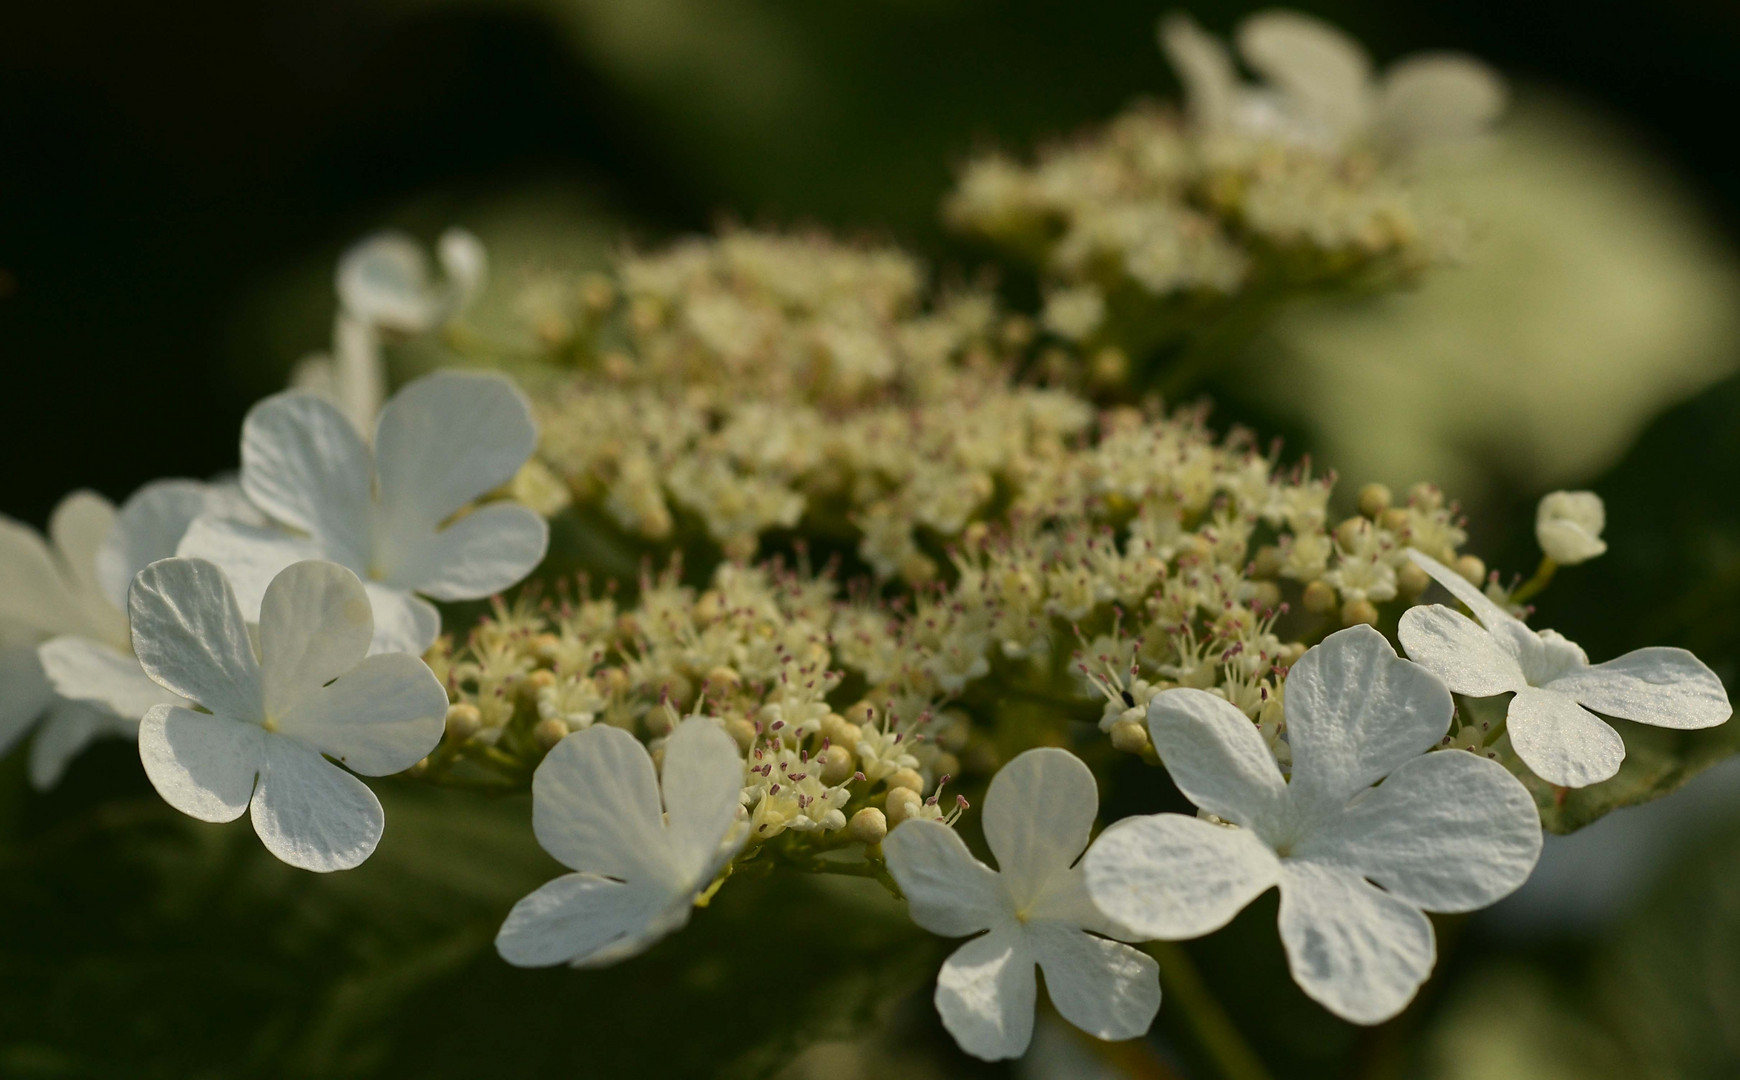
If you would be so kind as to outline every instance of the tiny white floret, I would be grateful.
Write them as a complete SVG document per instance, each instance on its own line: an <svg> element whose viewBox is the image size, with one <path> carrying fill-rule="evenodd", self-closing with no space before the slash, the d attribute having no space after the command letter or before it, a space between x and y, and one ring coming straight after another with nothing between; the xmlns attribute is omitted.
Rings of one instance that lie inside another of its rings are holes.
<svg viewBox="0 0 1740 1080"><path fill-rule="evenodd" d="M1199 936L1221 928L1259 894L1280 887L1279 931L1294 979L1307 994L1337 1015L1354 1023L1378 1024L1403 1010L1436 962L1434 935L1424 911L1465 912L1489 905L1520 886L1535 866L1542 843L1539 815L1526 788L1496 762L1463 752L1426 753L1447 731L1454 710L1448 689L1427 671L1398 657L1382 635L1365 625L1335 633L1303 656L1289 674L1283 699L1293 767L1288 780L1256 725L1223 698L1195 689L1169 689L1155 698L1147 713L1151 739L1176 786L1193 803L1225 824L1175 813L1126 819L1107 829L1084 860L1087 887L1101 911L1147 936L1171 940Z"/></svg>
<svg viewBox="0 0 1740 1080"><path fill-rule="evenodd" d="M403 654L367 655L373 628L368 596L354 574L337 564L311 561L292 564L270 582L261 605L257 649L234 593L216 566L201 559L172 558L152 563L135 577L129 600L134 652L151 680L206 711L165 704L150 709L139 726L139 750L147 775L168 804L201 821L228 822L249 811L255 831L271 853L290 865L321 872L356 867L374 851L385 825L382 808L370 789L352 773L386 775L407 769L435 748L444 730L448 696L433 672L416 657Z"/></svg>
<svg viewBox="0 0 1740 1080"><path fill-rule="evenodd" d="M1539 777L1562 787L1583 787L1615 776L1626 754L1620 735L1596 713L1665 728L1688 730L1718 726L1731 716L1731 705L1722 681L1687 649L1662 647L1638 649L1601 664L1591 665L1583 649L1552 630L1534 631L1448 567L1412 549L1408 556L1473 612L1479 623L1443 605L1416 606L1402 615L1398 635L1410 659L1443 678L1452 690L1475 698L1513 693L1508 707L1507 732L1518 757Z"/></svg>
<svg viewBox="0 0 1740 1080"><path fill-rule="evenodd" d="M740 802L744 764L733 739L710 717L684 719L664 743L662 783L647 748L626 731L598 723L556 743L533 777L533 829L543 848L575 872L556 878L518 901L495 938L499 954L512 965L530 967L567 963L577 967L604 966L634 956L687 923L695 903L750 835Z"/></svg>
<svg viewBox="0 0 1740 1080"><path fill-rule="evenodd" d="M178 553L216 562L231 579L247 614L256 613L266 585L279 570L296 561L318 558L348 567L363 581L375 613L375 652L424 652L440 633L440 614L424 597L446 601L481 598L516 584L535 568L547 550L548 526L540 515L519 503L496 502L471 509L473 502L510 481L535 449L536 430L526 398L507 378L494 374L440 371L409 383L390 399L379 415L372 450L336 406L313 394L291 391L269 397L250 410L242 430L242 491L273 524L257 525L207 514L194 522Z"/></svg>
<svg viewBox="0 0 1740 1080"><path fill-rule="evenodd" d="M1561 565L1576 565L1605 553L1608 544L1600 538L1605 526L1604 503L1596 493L1585 491L1557 491L1544 496L1539 503L1536 520L1536 537L1544 555Z"/></svg>
<svg viewBox="0 0 1740 1080"><path fill-rule="evenodd" d="M944 937L978 935L957 949L941 967L934 999L944 1024L965 1052L985 1060L1015 1059L1026 1051L1032 1034L1036 997L1035 965L1043 971L1051 1001L1065 1020L1105 1041L1135 1038L1147 1032L1161 1001L1155 960L1116 939L1132 940L1139 936L1098 910L1088 895L1080 863L1099 804L1093 773L1077 757L1061 749L1039 748L1016 756L994 776L984 800L983 823L986 840L999 865L996 871L973 857L954 830L938 821L911 819L896 827L882 843L887 866L906 896L916 924Z"/></svg>

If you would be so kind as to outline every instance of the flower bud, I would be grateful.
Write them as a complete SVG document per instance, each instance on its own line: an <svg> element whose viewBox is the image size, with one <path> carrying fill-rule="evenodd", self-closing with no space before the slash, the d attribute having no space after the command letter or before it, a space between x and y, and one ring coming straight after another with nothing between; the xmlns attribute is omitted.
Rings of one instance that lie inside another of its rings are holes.
<svg viewBox="0 0 1740 1080"><path fill-rule="evenodd" d="M820 777L822 782L831 787L841 783L853 775L854 769L854 762L852 754L847 748L836 744L829 746L815 757L820 767Z"/></svg>
<svg viewBox="0 0 1740 1080"><path fill-rule="evenodd" d="M1303 595L1303 603L1307 611L1316 614L1323 614L1333 610L1337 599L1335 589L1323 580L1314 580L1305 589Z"/></svg>
<svg viewBox="0 0 1740 1080"><path fill-rule="evenodd" d="M854 814L847 826L848 834L853 840L867 844L876 844L881 842L888 832L889 824L883 811L874 807L865 807Z"/></svg>
<svg viewBox="0 0 1740 1080"><path fill-rule="evenodd" d="M958 757L950 752L944 751L938 753L933 760L931 766L934 773L941 776L956 776L961 774L962 765Z"/></svg>
<svg viewBox="0 0 1740 1080"><path fill-rule="evenodd" d="M1376 625L1379 615L1375 606L1369 600L1361 599L1344 604L1341 613L1342 621L1345 626L1352 626L1357 624Z"/></svg>
<svg viewBox="0 0 1740 1080"><path fill-rule="evenodd" d="M554 685L557 679L554 673L546 669L538 669L531 672L519 681L517 690L522 700L528 703L535 703L538 692Z"/></svg>
<svg viewBox="0 0 1740 1080"><path fill-rule="evenodd" d="M467 703L458 703L450 706L447 712L445 723L447 737L457 742L463 742L476 733L482 725L482 715L477 707Z"/></svg>
<svg viewBox="0 0 1740 1080"><path fill-rule="evenodd" d="M1392 505L1393 498L1390 488L1380 483L1370 483L1361 488L1358 498L1359 511L1368 518L1375 519Z"/></svg>
<svg viewBox="0 0 1740 1080"><path fill-rule="evenodd" d="M1411 599L1421 594L1432 583L1428 574L1417 564L1410 560L1398 568L1396 572L1397 589L1404 598Z"/></svg>
<svg viewBox="0 0 1740 1080"><path fill-rule="evenodd" d="M910 818L918 816L922 803L922 798L915 790L903 787L896 787L889 791L886 800L886 828L894 828Z"/></svg>
<svg viewBox="0 0 1740 1080"><path fill-rule="evenodd" d="M1414 485L1409 491L1409 503L1425 511L1435 511L1443 506L1443 495L1441 490L1435 485L1428 482L1421 482Z"/></svg>
<svg viewBox="0 0 1740 1080"><path fill-rule="evenodd" d="M873 704L867 700L862 700L846 708L843 716L846 721L860 726L875 722L877 718L877 713Z"/></svg>
<svg viewBox="0 0 1740 1080"><path fill-rule="evenodd" d="M1144 724L1132 720L1120 720L1112 725L1110 732L1110 740L1113 748L1123 753L1142 754L1151 746L1151 740Z"/></svg>
<svg viewBox="0 0 1740 1080"><path fill-rule="evenodd" d="M1252 563L1251 573L1254 577L1265 579L1277 577L1285 566L1286 562L1285 555L1277 545L1264 545L1258 549Z"/></svg>
<svg viewBox="0 0 1740 1080"><path fill-rule="evenodd" d="M1605 525L1604 505L1599 495L1586 491L1575 492L1557 491L1542 498L1537 511L1536 534L1541 549L1548 558L1561 565L1576 565L1603 554L1608 546L1600 537Z"/></svg>
<svg viewBox="0 0 1740 1080"><path fill-rule="evenodd" d="M746 718L740 716L731 718L725 722L725 731L731 736L738 746L739 752L747 754L754 743L756 736L756 732L754 724Z"/></svg>
<svg viewBox="0 0 1740 1080"><path fill-rule="evenodd" d="M901 768L887 778L887 785L890 789L895 788L906 788L918 793L923 791L923 779L917 771L910 768Z"/></svg>
<svg viewBox="0 0 1740 1080"><path fill-rule="evenodd" d="M565 722L558 717L550 717L540 721L533 730L533 736L540 748L547 752L569 734L569 730Z"/></svg>
<svg viewBox="0 0 1740 1080"><path fill-rule="evenodd" d="M1486 576L1486 567L1483 561L1479 557L1470 554L1459 557L1452 566L1456 572L1466 580L1478 587L1484 583Z"/></svg>

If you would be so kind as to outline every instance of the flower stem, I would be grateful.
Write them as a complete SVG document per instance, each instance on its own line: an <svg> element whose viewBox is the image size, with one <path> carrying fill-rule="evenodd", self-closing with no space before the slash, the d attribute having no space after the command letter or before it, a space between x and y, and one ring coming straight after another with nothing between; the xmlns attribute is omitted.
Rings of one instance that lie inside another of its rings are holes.
<svg viewBox="0 0 1740 1080"><path fill-rule="evenodd" d="M1539 593L1551 582L1558 565L1552 558L1544 556L1534 575L1510 594L1509 599L1512 604L1521 604Z"/></svg>
<svg viewBox="0 0 1740 1080"><path fill-rule="evenodd" d="M1204 981L1184 949L1174 942L1155 941L1143 947L1155 959L1161 971L1163 984L1174 1007L1181 1009L1202 1047L1224 1080L1271 1080L1270 1073L1247 1043Z"/></svg>

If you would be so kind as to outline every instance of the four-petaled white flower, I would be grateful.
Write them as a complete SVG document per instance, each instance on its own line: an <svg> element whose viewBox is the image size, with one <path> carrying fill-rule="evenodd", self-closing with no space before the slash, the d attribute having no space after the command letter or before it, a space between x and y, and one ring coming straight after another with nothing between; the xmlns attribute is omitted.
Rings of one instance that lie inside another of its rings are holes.
<svg viewBox="0 0 1740 1080"><path fill-rule="evenodd" d="M516 503L494 503L466 511L476 499L509 482L535 449L536 433L528 402L510 381L499 375L440 371L407 384L381 410L372 451L333 404L310 394L285 391L251 409L243 426L241 486L249 500L280 527L254 525L209 515L194 521L178 553L217 562L231 579L248 615L256 612L268 581L290 563L317 558L347 566L363 581L375 613L374 651L423 653L440 633L440 613L421 596L443 601L484 597L519 582L543 559L549 529L538 513Z"/></svg>
<svg viewBox="0 0 1740 1080"><path fill-rule="evenodd" d="M1604 503L1596 493L1585 491L1557 491L1544 496L1538 505L1536 521L1536 538L1545 555L1559 565L1576 565L1605 553L1608 544L1600 538L1605 526Z"/></svg>
<svg viewBox="0 0 1740 1080"><path fill-rule="evenodd" d="M1423 911L1464 912L1487 906L1523 884L1538 858L1542 840L1538 814L1527 790L1499 764L1466 752L1427 752L1447 731L1454 706L1445 685L1423 668L1400 659L1381 634L1360 625L1334 634L1305 654L1289 673L1283 701L1293 765L1290 780L1284 779L1265 740L1248 717L1219 697L1192 688L1163 691L1149 707L1149 733L1176 786L1198 807L1229 825L1174 813L1128 818L1107 829L1084 860L1088 890L1102 911L1146 935L1170 940L1214 932L1270 886L1280 888L1279 930L1293 976L1304 991L1338 1016L1359 1023L1378 1023L1402 1011L1435 963L1434 932Z"/></svg>
<svg viewBox="0 0 1740 1080"><path fill-rule="evenodd" d="M1720 679L1688 650L1664 647L1642 648L1593 666L1581 648L1552 630L1534 631L1452 570L1415 550L1408 556L1473 612L1479 623L1443 605L1416 606L1402 615L1398 636L1410 659L1441 677L1453 691L1476 698L1514 693L1508 707L1507 732L1518 757L1539 777L1561 787L1582 787L1616 775L1626 753L1622 738L1597 713L1666 728L1689 730L1720 725L1731 716L1731 703Z"/></svg>
<svg viewBox="0 0 1740 1080"><path fill-rule="evenodd" d="M1206 133L1233 131L1334 151L1365 139L1390 154L1402 154L1429 143L1450 141L1480 134L1503 112L1508 94L1502 80L1489 67L1471 57L1453 53L1427 53L1405 58L1374 79L1370 57L1358 43L1330 24L1295 11L1265 11L1246 18L1237 28L1236 41L1241 58L1267 82L1264 86L1248 86L1240 80L1225 46L1180 12L1167 16L1159 26L1160 42L1184 87L1193 122Z"/></svg>
<svg viewBox="0 0 1740 1080"><path fill-rule="evenodd" d="M527 967L568 963L578 967L604 966L633 956L687 923L695 902L750 835L742 809L743 762L735 743L713 719L697 717L684 720L663 744L662 783L647 748L627 731L599 724L566 737L549 752L533 777L533 830L543 848L574 871L542 886L516 903L495 939L500 955L511 964Z"/></svg>
<svg viewBox="0 0 1740 1080"><path fill-rule="evenodd" d="M150 562L173 554L189 522L202 512L236 506L242 501L233 488L187 480L152 481L133 494L119 510L94 492L78 490L62 500L49 521L52 551L32 529L0 518L0 637L7 645L0 649L0 754L41 717L28 768L33 785L42 790L57 782L70 761L94 738L109 734L134 738L140 718L156 703L184 703L148 680L132 655L125 609L131 576Z"/></svg>
<svg viewBox="0 0 1740 1080"><path fill-rule="evenodd" d="M1148 956L1111 938L1134 940L1139 936L1103 914L1089 898L1078 859L1087 844L1098 805L1097 786L1089 768L1068 751L1043 747L1017 756L995 775L985 796L982 823L998 871L973 857L954 830L937 821L911 819L896 827L882 843L887 866L906 896L914 922L930 931L950 938L982 933L953 952L940 971L934 1001L945 1026L966 1052L987 1061L1019 1057L1026 1051L1032 1032L1036 993L1035 964L1043 970L1051 1001L1062 1016L1089 1034L1108 1040L1135 1038L1146 1032L1161 1004L1156 963Z"/></svg>
<svg viewBox="0 0 1740 1080"><path fill-rule="evenodd" d="M168 804L201 821L228 822L251 810L253 827L270 852L289 864L318 872L356 867L376 849L384 824L382 807L367 785L323 754L366 776L402 772L435 748L444 731L447 693L419 658L403 654L367 655L373 631L369 598L353 573L337 564L313 561L294 564L275 577L265 591L258 626L258 653L234 593L215 564L175 557L153 563L135 577L129 600L133 647L146 673L158 684L208 711L159 704L146 714L139 728L139 752L148 777Z"/></svg>

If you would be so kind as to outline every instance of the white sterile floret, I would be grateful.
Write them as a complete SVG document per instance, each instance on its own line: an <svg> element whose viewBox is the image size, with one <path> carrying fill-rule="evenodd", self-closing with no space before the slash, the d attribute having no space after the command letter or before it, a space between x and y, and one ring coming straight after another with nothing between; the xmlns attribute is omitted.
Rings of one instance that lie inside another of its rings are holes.
<svg viewBox="0 0 1740 1080"><path fill-rule="evenodd" d="M1088 897L1078 859L1087 844L1099 801L1093 773L1076 756L1056 748L1040 748L1020 754L997 773L986 794L982 819L986 841L999 866L995 871L972 856L955 831L937 820L907 820L892 831L882 843L887 867L905 894L914 922L935 934L952 937L980 934L954 952L940 970L934 1001L944 1024L965 1052L986 1060L1017 1058L1026 1051L1032 1033L1036 994L1035 964L1043 971L1051 1001L1063 1017L1098 1039L1130 1039L1145 1034L1161 1003L1156 963L1148 956L1111 938L1131 940L1139 936L1103 915Z"/></svg>
<svg viewBox="0 0 1740 1080"><path fill-rule="evenodd" d="M463 311L481 293L487 277L487 255L480 240L464 229L450 228L439 237L436 252L446 279L439 283L431 282L428 256L416 239L399 232L380 232L357 243L342 255L336 273L337 292L346 313L366 325L402 333L428 332Z"/></svg>
<svg viewBox="0 0 1740 1080"><path fill-rule="evenodd" d="M1408 555L1470 610L1479 623L1443 605L1417 606L1402 615L1398 635L1410 658L1443 678L1453 691L1477 698L1513 693L1508 709L1507 732L1518 757L1539 777L1561 787L1581 787L1613 777L1626 755L1620 734L1594 713L1672 729L1688 730L1718 726L1731 716L1731 704L1721 680L1690 652L1679 648L1642 648L1593 666L1582 649L1556 632L1532 630L1451 569L1415 550Z"/></svg>
<svg viewBox="0 0 1740 1080"><path fill-rule="evenodd" d="M575 872L551 881L518 901L495 938L498 951L511 964L527 967L568 963L578 967L608 965L635 955L687 923L695 902L749 837L739 801L744 765L733 740L709 717L684 719L663 744L662 783L647 748L625 730L598 724L557 742L533 777L533 829L543 848Z"/></svg>
<svg viewBox="0 0 1740 1080"><path fill-rule="evenodd" d="M440 615L423 597L446 601L484 597L517 583L543 559L549 527L537 513L517 503L499 502L472 508L474 501L511 480L535 448L536 432L526 397L502 375L439 371L408 384L390 399L378 418L372 450L334 405L309 393L285 392L266 399L250 411L243 425L241 486L248 499L276 524L260 526L208 514L192 524L179 554L213 560L228 574L248 615L257 612L265 587L276 573L297 560L322 559L345 565L362 579L374 610L376 651L424 652L440 633Z"/></svg>
<svg viewBox="0 0 1740 1080"><path fill-rule="evenodd" d="M1 754L40 716L44 719L32 746L29 768L32 783L41 790L56 784L69 762L93 739L106 734L134 738L140 718L156 703L185 703L148 680L132 655L126 614L127 590L134 573L156 559L171 556L191 520L202 513L241 502L234 488L185 480L161 480L144 485L118 510L95 492L76 491L60 502L49 522L52 551L32 529L0 518L0 629L0 749Z"/></svg>
<svg viewBox="0 0 1740 1080"><path fill-rule="evenodd" d="M272 854L290 865L321 872L355 867L373 853L385 824L381 805L366 784L327 757L365 776L402 772L435 748L443 734L448 701L444 688L421 659L403 654L367 656L373 628L368 596L352 572L329 562L295 563L273 579L262 598L257 648L233 591L215 564L178 557L154 562L135 577L129 600L134 650L146 673L162 687L204 708L205 712L166 704L152 707L139 726L140 755L148 777L168 804L200 821L227 822L250 810L255 831Z"/></svg>
<svg viewBox="0 0 1740 1080"><path fill-rule="evenodd" d="M1376 79L1369 56L1357 42L1330 24L1296 11L1272 10L1251 15L1240 24L1235 35L1240 56L1265 82L1254 86L1241 81L1225 46L1180 12L1163 18L1159 30L1161 45L1183 83L1193 124L1203 133L1234 133L1334 151L1365 140L1394 156L1425 146L1479 135L1502 114L1508 95L1502 79L1485 65L1469 56L1446 52L1423 53L1404 58Z"/></svg>
<svg viewBox="0 0 1740 1080"><path fill-rule="evenodd" d="M1578 492L1558 491L1546 495L1539 503L1536 520L1536 538L1544 554L1559 565L1576 565L1605 553L1608 545L1600 538L1605 526L1604 502L1594 492L1582 491Z"/></svg>
<svg viewBox="0 0 1740 1080"><path fill-rule="evenodd" d="M1454 705L1442 681L1399 657L1371 627L1356 626L1332 635L1303 656L1289 673L1283 702L1292 760L1291 780L1284 779L1256 724L1219 697L1189 688L1162 692L1149 708L1149 736L1175 784L1194 804L1228 825L1174 813L1126 819L1106 830L1084 860L1087 888L1102 911L1146 936L1171 940L1214 932L1270 886L1280 888L1279 927L1292 975L1305 992L1338 1016L1357 1023L1376 1024L1402 1011L1436 961L1433 930L1423 911L1464 912L1487 906L1522 885L1536 863L1542 843L1539 815L1527 790L1498 763L1459 751L1428 753L1449 728Z"/></svg>

